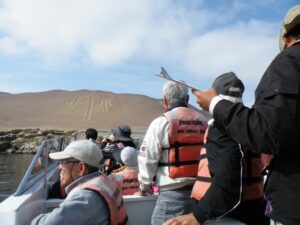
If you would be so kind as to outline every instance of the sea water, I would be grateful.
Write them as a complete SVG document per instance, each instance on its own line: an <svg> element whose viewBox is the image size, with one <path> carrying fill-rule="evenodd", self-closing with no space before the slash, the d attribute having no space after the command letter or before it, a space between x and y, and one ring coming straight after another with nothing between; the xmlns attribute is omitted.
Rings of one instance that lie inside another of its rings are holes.
<svg viewBox="0 0 300 225"><path fill-rule="evenodd" d="M15 192L30 163L34 156L35 155L27 154L0 154L0 202L1 202L9 196Z"/></svg>

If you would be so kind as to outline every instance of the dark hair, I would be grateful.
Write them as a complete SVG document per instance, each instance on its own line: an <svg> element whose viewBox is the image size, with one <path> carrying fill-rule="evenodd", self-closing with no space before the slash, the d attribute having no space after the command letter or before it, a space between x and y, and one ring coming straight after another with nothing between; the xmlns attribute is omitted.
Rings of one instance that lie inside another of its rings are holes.
<svg viewBox="0 0 300 225"><path fill-rule="evenodd" d="M296 26L287 33L286 34L285 36L289 36L296 37L298 39L300 39L300 24L299 24Z"/></svg>
<svg viewBox="0 0 300 225"><path fill-rule="evenodd" d="M96 131L94 128L89 128L85 131L86 139L90 139L90 138L94 140L96 140L98 135L97 129Z"/></svg>
<svg viewBox="0 0 300 225"><path fill-rule="evenodd" d="M99 171L99 168L89 165L85 163L85 164L87 168L88 174L89 174ZM100 168L100 163L99 166Z"/></svg>
<svg viewBox="0 0 300 225"><path fill-rule="evenodd" d="M136 148L136 146L134 142L132 141L121 141L121 142L124 146L125 147L129 146L130 147Z"/></svg>

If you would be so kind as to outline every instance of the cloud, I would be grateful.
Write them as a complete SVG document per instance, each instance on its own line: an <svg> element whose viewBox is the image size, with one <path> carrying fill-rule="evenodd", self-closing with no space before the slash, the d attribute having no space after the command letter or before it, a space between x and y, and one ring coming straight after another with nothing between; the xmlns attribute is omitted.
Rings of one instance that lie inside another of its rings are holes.
<svg viewBox="0 0 300 225"><path fill-rule="evenodd" d="M253 20L248 22L240 22L232 26L221 28L208 32L203 35L191 39L187 46L186 57L183 63L186 65L187 70L191 72L192 74L208 78L215 77L225 72L233 71L237 73L239 77L251 84L257 83L267 66L278 52L277 39L274 35L277 31L277 27L276 24Z"/></svg>
<svg viewBox="0 0 300 225"><path fill-rule="evenodd" d="M254 20L248 19L258 14L257 8L268 7L268 12L272 11L269 7L275 5L276 0L268 0L268 4L255 2L227 1L218 4L208 1L192 0L188 1L172 0L125 0L121 1L111 0L10 0L3 0L0 6L0 52L12 55L31 54L28 58L37 58L39 63L42 58L49 63L66 65L65 60L80 62L76 65L80 71L80 63L88 65L92 63L102 68L123 68L134 65L141 68L145 65L170 65L180 68L180 72L207 80L227 71L234 71L245 81L250 88L254 88L269 63L277 52L277 43L278 23L265 21L261 18Z"/></svg>
<svg viewBox="0 0 300 225"><path fill-rule="evenodd" d="M0 51L3 52L4 52L10 55L22 55L24 52L24 50L16 40L12 38L8 37L2 37L4 38L0 38Z"/></svg>
<svg viewBox="0 0 300 225"><path fill-rule="evenodd" d="M158 59L176 60L181 56L184 43L195 34L208 25L212 20L216 20L214 12L201 9L202 1L190 1L191 5L186 5L180 1L176 4L170 0L161 1L155 0L128 0L120 2L109 0L91 0L87 1L81 0L29 0L25 1L19 0L4 0L0 8L0 29L4 34L3 36L15 43L16 50L20 42L31 52L36 51L46 59L59 61L77 56L80 51L81 58L88 59L97 64L110 66L121 63L134 57L144 57L149 60Z"/></svg>
<svg viewBox="0 0 300 225"><path fill-rule="evenodd" d="M0 28L10 39L17 40L22 40L30 50L36 50L46 57L51 58L66 58L71 57L79 50L88 55L82 57L89 57L94 61L101 64L117 63L132 56L134 54L136 47L141 35L146 35L143 31L147 24L147 17L150 8L148 0L127 0L122 3L115 1L101 0L103 1L93 0L88 1L78 0L29 0L25 2L21 0L7 0L2 3L0 14Z"/></svg>

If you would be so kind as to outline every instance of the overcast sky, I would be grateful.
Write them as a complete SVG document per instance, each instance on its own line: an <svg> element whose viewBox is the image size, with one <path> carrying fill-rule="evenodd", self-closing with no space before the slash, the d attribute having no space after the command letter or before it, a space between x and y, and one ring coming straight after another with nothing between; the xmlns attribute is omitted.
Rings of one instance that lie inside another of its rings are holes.
<svg viewBox="0 0 300 225"><path fill-rule="evenodd" d="M234 71L243 81L246 88L243 101L250 106L253 102L255 89L264 71L279 51L278 42L278 35L281 22L287 10L295 4L299 4L299 0L253 0L249 1L217 0L93 0L0 0L0 91L12 93L48 91L53 89L74 90L84 89L108 91L119 93L131 93L145 95L156 98L162 98L161 90L164 80L153 75L163 66L174 78L183 80L201 89L208 89L215 77L225 72Z"/></svg>

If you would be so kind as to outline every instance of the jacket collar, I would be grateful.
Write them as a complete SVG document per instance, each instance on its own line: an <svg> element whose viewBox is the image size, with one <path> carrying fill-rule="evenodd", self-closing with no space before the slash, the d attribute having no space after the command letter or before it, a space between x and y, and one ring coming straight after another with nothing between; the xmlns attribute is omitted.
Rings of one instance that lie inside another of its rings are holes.
<svg viewBox="0 0 300 225"><path fill-rule="evenodd" d="M69 194L70 191L78 185L82 183L84 183L91 179L101 175L103 174L100 172L93 172L95 173L88 174L82 177L81 177L74 181L65 188L67 194Z"/></svg>
<svg viewBox="0 0 300 225"><path fill-rule="evenodd" d="M188 107L188 105L186 104L180 103L179 103L172 105L172 106L165 110L165 112L167 112L173 110L174 108L183 107Z"/></svg>

